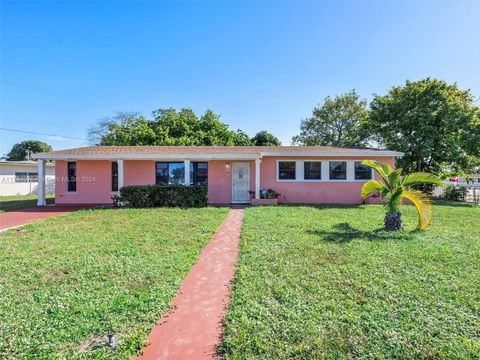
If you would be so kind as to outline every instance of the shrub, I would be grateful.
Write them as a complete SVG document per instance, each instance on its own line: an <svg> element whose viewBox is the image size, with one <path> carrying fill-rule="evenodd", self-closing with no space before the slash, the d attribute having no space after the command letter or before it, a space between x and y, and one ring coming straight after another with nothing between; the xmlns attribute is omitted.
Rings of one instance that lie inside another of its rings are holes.
<svg viewBox="0 0 480 360"><path fill-rule="evenodd" d="M467 192L467 189L464 187L449 185L444 188L443 196L444 198L449 200L460 201L464 200Z"/></svg>
<svg viewBox="0 0 480 360"><path fill-rule="evenodd" d="M274 190L269 188L270 189L261 189L260 192L260 199L274 199L279 198L281 194ZM251 194L252 200L255 196L255 191L250 191L250 196Z"/></svg>
<svg viewBox="0 0 480 360"><path fill-rule="evenodd" d="M207 206L208 202L207 193L207 187L203 185L194 186L174 185L144 185L140 186L125 186L120 189L120 197L119 201L127 204L127 206L136 208L145 207L179 207L183 208L196 207L202 207Z"/></svg>

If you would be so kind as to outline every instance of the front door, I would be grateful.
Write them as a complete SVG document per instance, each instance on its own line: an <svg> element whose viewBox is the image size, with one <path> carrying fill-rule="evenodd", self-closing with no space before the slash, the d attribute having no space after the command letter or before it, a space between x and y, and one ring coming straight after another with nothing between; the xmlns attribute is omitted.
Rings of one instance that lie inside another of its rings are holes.
<svg viewBox="0 0 480 360"><path fill-rule="evenodd" d="M248 163L232 163L232 203L250 203L250 176L249 169L250 167Z"/></svg>

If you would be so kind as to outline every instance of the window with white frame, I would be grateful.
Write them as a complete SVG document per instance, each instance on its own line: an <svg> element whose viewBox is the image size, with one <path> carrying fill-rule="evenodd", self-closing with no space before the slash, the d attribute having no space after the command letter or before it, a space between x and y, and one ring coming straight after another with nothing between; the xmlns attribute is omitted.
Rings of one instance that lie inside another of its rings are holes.
<svg viewBox="0 0 480 360"><path fill-rule="evenodd" d="M359 160L354 163L354 179L357 180L368 180L372 179L372 170L371 168L367 166L362 164Z"/></svg>
<svg viewBox="0 0 480 360"><path fill-rule="evenodd" d="M28 182L28 173L26 172L15 172L15 182L20 183L24 183Z"/></svg>
<svg viewBox="0 0 480 360"><path fill-rule="evenodd" d="M29 172L28 175L29 182L38 182L38 173L36 172Z"/></svg>
<svg viewBox="0 0 480 360"><path fill-rule="evenodd" d="M344 181L348 182L369 180L373 178L373 173L372 169L362 164L362 161L346 160L305 160L277 160L277 180L282 181L308 182L311 181Z"/></svg>
<svg viewBox="0 0 480 360"><path fill-rule="evenodd" d="M279 161L278 164L278 179L281 180L295 180L296 178L296 162L294 161Z"/></svg>
<svg viewBox="0 0 480 360"><path fill-rule="evenodd" d="M305 161L304 164L304 179L307 180L321 180L321 162L319 161Z"/></svg>
<svg viewBox="0 0 480 360"><path fill-rule="evenodd" d="M346 180L347 178L347 162L345 161L330 161L329 164L329 179L332 180Z"/></svg>
<svg viewBox="0 0 480 360"><path fill-rule="evenodd" d="M20 183L34 182L38 182L38 173L36 172L15 172L15 182Z"/></svg>

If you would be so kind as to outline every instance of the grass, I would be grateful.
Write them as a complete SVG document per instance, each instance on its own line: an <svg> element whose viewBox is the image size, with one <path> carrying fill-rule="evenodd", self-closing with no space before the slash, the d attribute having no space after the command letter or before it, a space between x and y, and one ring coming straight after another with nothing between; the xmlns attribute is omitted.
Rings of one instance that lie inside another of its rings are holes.
<svg viewBox="0 0 480 360"><path fill-rule="evenodd" d="M405 359L480 358L480 226L480 207L454 206L444 203L435 207L432 226L427 231L414 231L417 220L414 207L404 207L405 232L388 233L381 230L384 213L382 206L322 207L284 206L274 207L252 207L247 209L242 233L241 250L224 336L220 349L226 358L295 359L325 358L332 359L352 358Z"/></svg>
<svg viewBox="0 0 480 360"><path fill-rule="evenodd" d="M0 213L8 211L16 210L21 209L35 207L37 203L37 195L14 195L12 196L0 196ZM47 204L53 204L55 199L54 195L48 194L46 197Z"/></svg>
<svg viewBox="0 0 480 360"><path fill-rule="evenodd" d="M140 349L153 325L169 307L169 303L203 247L209 241L226 214L226 209L206 208L185 210L175 209L113 209L80 211L72 214L35 223L0 234L0 358L131 358ZM110 331L114 333L119 345L114 350L105 346L106 336Z"/></svg>

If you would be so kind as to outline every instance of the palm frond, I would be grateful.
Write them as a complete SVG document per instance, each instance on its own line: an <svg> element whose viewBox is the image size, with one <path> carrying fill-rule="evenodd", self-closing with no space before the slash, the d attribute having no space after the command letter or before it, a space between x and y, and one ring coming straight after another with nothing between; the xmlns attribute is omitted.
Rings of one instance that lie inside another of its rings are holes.
<svg viewBox="0 0 480 360"><path fill-rule="evenodd" d="M439 178L432 174L424 172L415 172L405 176L402 181L402 185L406 187L410 187L414 185L425 183L431 183L436 184L442 186L444 185L442 181Z"/></svg>
<svg viewBox="0 0 480 360"><path fill-rule="evenodd" d="M388 197L388 201L385 206L387 207L387 212L392 213L400 211L400 209L402 201L402 195L404 191L403 187L399 187Z"/></svg>
<svg viewBox="0 0 480 360"><path fill-rule="evenodd" d="M386 184L388 181L388 173L386 173L384 167L383 167L380 165L382 164L372 160L364 160L363 159L362 164L371 168L375 170L383 180Z"/></svg>
<svg viewBox="0 0 480 360"><path fill-rule="evenodd" d="M384 185L380 182L376 180L370 180L366 182L365 182L363 186L362 185L361 194L362 198L365 199L370 196L375 192L377 191L381 191L384 189Z"/></svg>
<svg viewBox="0 0 480 360"><path fill-rule="evenodd" d="M393 170L393 168L387 163L380 162L380 163L377 164L383 169L383 170L386 175L389 175ZM399 170L401 170L400 168Z"/></svg>
<svg viewBox="0 0 480 360"><path fill-rule="evenodd" d="M431 202L428 196L424 193L420 191L416 190L406 190L402 192L402 196L412 202L416 208L418 213L419 219L418 226L417 224L417 229L424 229L430 224L432 215L432 207Z"/></svg>
<svg viewBox="0 0 480 360"><path fill-rule="evenodd" d="M401 178L402 169L397 169L388 174L388 183L386 184L389 189L393 191L399 187L401 186L400 180Z"/></svg>

